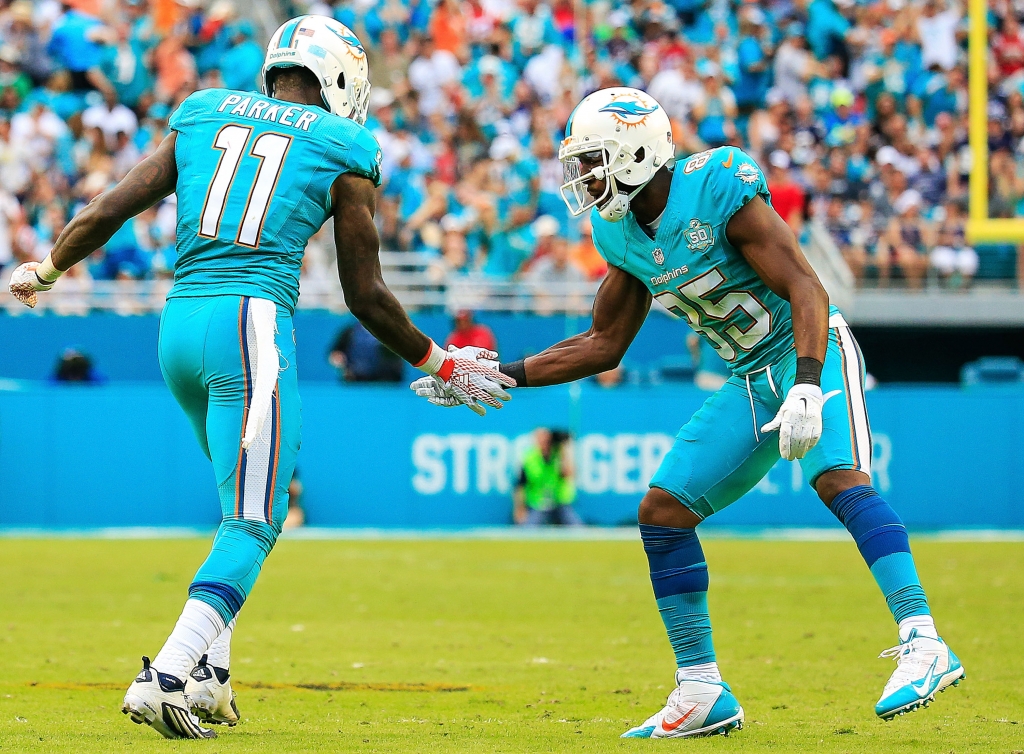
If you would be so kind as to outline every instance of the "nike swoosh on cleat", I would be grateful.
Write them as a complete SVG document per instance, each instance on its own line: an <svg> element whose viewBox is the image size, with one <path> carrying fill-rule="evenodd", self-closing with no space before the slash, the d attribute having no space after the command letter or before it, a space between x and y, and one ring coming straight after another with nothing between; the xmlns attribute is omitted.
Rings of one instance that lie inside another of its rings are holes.
<svg viewBox="0 0 1024 754"><path fill-rule="evenodd" d="M693 717L695 713L699 710L700 706L699 704L695 704L692 708L682 716L671 723L663 720L662 723L662 728L667 731L671 731L675 730L688 720Z"/></svg>
<svg viewBox="0 0 1024 754"><path fill-rule="evenodd" d="M918 681L912 681L911 685L919 697L927 696L930 692L937 664L938 658L936 657L930 667L925 677Z"/></svg>
<svg viewBox="0 0 1024 754"><path fill-rule="evenodd" d="M724 168L730 168L732 164L733 160L734 152L730 151L729 155L727 160L721 163Z"/></svg>

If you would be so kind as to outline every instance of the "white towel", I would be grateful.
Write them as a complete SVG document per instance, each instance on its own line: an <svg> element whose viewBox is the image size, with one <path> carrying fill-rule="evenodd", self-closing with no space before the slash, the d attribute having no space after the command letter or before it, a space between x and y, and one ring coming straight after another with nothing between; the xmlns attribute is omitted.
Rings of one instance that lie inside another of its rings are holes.
<svg viewBox="0 0 1024 754"><path fill-rule="evenodd" d="M259 437L270 411L272 398L280 370L280 357L275 341L277 331L276 320L276 305L271 301L251 297L249 307L255 332L256 348L254 388L241 446L246 450Z"/></svg>

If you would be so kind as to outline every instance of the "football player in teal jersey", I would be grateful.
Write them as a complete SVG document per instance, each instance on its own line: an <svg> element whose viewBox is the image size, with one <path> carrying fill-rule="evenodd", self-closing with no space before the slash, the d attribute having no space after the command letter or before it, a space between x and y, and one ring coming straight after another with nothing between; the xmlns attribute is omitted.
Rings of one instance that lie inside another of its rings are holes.
<svg viewBox="0 0 1024 754"><path fill-rule="evenodd" d="M874 710L884 720L917 709L964 676L964 669L936 632L900 518L870 485L871 437L864 395L862 356L852 334L805 259L791 230L772 208L764 177L753 159L735 147L703 151L675 165L670 121L655 99L633 88L608 88L587 96L571 114L559 155L565 170L564 198L574 216L591 211L595 243L610 269L596 297L590 330L519 362L499 365L521 387L565 383L615 368L643 323L654 299L687 322L727 362L732 376L682 428L639 506L640 532L649 561L654 594L677 660L676 686L663 709L623 736L649 738L696 736L727 732L742 725L743 710L720 675L715 656L707 605L708 571L695 527L748 492L780 458L799 461L815 492L852 534L898 623L899 645L882 653L898 663ZM443 406L459 403L441 384L429 376L413 384L418 393Z"/></svg>
<svg viewBox="0 0 1024 754"><path fill-rule="evenodd" d="M171 132L154 153L70 222L43 263L22 265L12 275L10 291L30 307L65 271L103 245L124 222L173 192L177 195L177 260L173 285L161 318L158 359L166 382L190 421L201 447L214 464L223 517L210 554L189 587L189 598L168 640L152 662L143 657L143 668L126 693L122 709L137 723L146 723L168 738L213 738L201 721L232 724L239 719L229 681L230 640L237 616L282 528L301 430L292 315L298 298L301 261L308 239L333 216L340 281L350 310L370 332L403 358L440 379L478 414L487 406L499 407L513 381L488 366L497 355L477 348L446 353L415 327L382 280L378 257L379 239L373 220L382 152L364 125L369 92L365 50L347 27L325 16L301 16L286 23L272 36L264 64L264 95L212 88L189 96L170 119Z"/></svg>

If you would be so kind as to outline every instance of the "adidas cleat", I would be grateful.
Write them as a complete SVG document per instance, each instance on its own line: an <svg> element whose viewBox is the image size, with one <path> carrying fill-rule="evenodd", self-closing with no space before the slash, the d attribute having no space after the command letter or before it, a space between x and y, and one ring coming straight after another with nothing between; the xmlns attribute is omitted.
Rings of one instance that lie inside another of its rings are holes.
<svg viewBox="0 0 1024 754"><path fill-rule="evenodd" d="M686 679L677 675L677 687L672 691L664 708L642 724L622 734L621 738L653 738L700 737L718 734L727 735L730 731L742 729L744 717L743 711L727 684Z"/></svg>
<svg viewBox="0 0 1024 754"><path fill-rule="evenodd" d="M929 705L935 698L935 694L957 685L966 675L960 661L942 640L919 636L914 628L906 642L881 652L880 657L894 657L898 665L887 683L879 700L874 707L877 715L886 721Z"/></svg>
<svg viewBox="0 0 1024 754"><path fill-rule="evenodd" d="M151 667L149 657L143 657L143 668L126 693L121 711L129 716L137 724L147 724L166 738L173 739L190 739L213 738L217 735L211 730L202 727L198 719L189 709L190 705L184 692L185 684L176 677L162 673Z"/></svg>
<svg viewBox="0 0 1024 754"><path fill-rule="evenodd" d="M228 670L208 665L205 654L190 674L185 685L185 694L191 706L191 711L203 722L214 724L236 725L240 717L235 701L235 695L231 687Z"/></svg>

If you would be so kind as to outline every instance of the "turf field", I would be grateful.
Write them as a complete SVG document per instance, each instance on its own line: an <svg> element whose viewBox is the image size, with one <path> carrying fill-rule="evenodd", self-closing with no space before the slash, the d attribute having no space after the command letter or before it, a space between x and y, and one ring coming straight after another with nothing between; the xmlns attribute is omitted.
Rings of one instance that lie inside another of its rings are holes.
<svg viewBox="0 0 1024 754"><path fill-rule="evenodd" d="M1024 752L1024 662L1019 646L1024 612L1024 543L916 543L919 565L943 633L965 663L969 679L928 709L887 724L876 719L871 709L894 663L875 656L894 642L894 630L882 599L852 544L715 540L705 543L712 579L711 604L719 662L746 711L747 728L725 739L651 742L620 740L617 735L659 708L669 690L674 665L651 595L642 548L633 542L497 541L282 541L271 556L235 634L233 672L244 722L210 742L168 742L119 714L120 700L144 653L155 654L181 606L189 579L208 549L208 541L0 540L0 751L137 751L512 752L625 751L658 747L698 751L863 752Z"/></svg>

